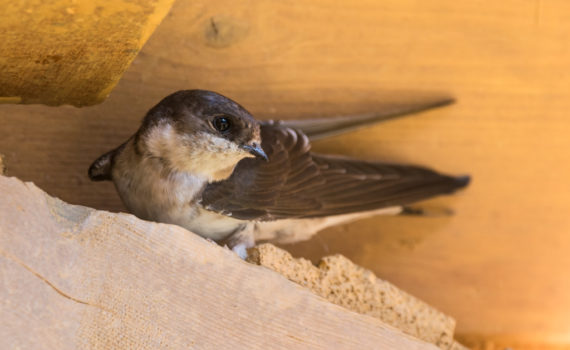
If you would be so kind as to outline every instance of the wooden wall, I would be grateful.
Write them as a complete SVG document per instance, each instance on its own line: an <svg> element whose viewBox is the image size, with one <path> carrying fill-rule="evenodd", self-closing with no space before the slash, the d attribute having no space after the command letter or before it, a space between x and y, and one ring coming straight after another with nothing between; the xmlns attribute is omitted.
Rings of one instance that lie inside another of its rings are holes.
<svg viewBox="0 0 570 350"><path fill-rule="evenodd" d="M486 349L570 344L570 118L570 3L562 0L540 1L507 0L494 2L438 0L430 1L262 1L200 1L178 0L104 104L88 108L0 105L0 152L5 154L9 173L30 181L66 201L114 211L123 210L111 184L89 183L85 171L94 158L123 141L134 131L146 110L167 94L179 89L198 88L215 90L234 98L260 118L296 118L373 111L392 101L401 101L430 92L452 93L459 101L454 106L363 130L317 144L315 149L373 160L387 160L428 165L449 173L470 173L474 180L466 192L425 204L452 207L457 215L446 218L376 218L325 231L309 242L287 247L296 254L316 259L325 254L341 253L458 319L457 331L469 344Z"/></svg>

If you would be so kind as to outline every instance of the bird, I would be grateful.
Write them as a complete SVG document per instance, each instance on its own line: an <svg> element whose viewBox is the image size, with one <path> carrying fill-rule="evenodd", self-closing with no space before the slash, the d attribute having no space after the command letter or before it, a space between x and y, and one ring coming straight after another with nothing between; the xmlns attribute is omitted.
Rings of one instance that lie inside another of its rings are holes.
<svg viewBox="0 0 570 350"><path fill-rule="evenodd" d="M112 181L123 203L130 212L141 219L178 225L205 238L227 246L243 258L247 257L247 250L259 242L290 243L307 240L324 228L376 215L395 215L414 212L408 205L435 196L452 193L468 185L471 177L445 175L425 167L366 161L338 155L320 154L311 151L311 141L329 137L407 113L449 104L452 100L444 99L396 113L374 113L351 117L340 117L306 120L256 120L243 106L219 93L203 90L182 90L169 95L148 111L137 131L122 144L97 158L87 172L92 181Z"/></svg>

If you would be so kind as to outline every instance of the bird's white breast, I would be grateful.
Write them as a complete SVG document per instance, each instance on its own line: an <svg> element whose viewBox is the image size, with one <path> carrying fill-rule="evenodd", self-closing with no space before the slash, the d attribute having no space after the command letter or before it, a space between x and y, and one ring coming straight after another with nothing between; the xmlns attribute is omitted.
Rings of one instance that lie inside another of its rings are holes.
<svg viewBox="0 0 570 350"><path fill-rule="evenodd" d="M201 193L208 182L205 177L185 172L165 171L158 159L148 158L131 162L129 153L124 152L117 160L113 172L113 180L119 194L129 211L143 219L166 223L176 224L202 236L217 240L224 238L238 228L243 222L230 217L203 209L199 203Z"/></svg>

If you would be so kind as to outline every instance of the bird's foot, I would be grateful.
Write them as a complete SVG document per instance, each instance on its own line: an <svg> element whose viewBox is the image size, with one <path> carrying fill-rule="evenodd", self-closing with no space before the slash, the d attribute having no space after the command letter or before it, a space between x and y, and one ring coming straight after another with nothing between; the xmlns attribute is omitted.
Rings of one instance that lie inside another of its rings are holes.
<svg viewBox="0 0 570 350"><path fill-rule="evenodd" d="M252 231L246 229L246 226L242 226L241 229L235 232L227 238L223 240L222 244L226 244L229 248L241 258L245 260L248 256L247 250L255 245L255 240Z"/></svg>
<svg viewBox="0 0 570 350"><path fill-rule="evenodd" d="M238 255L238 256L244 260L246 260L248 256L248 252L247 251L248 247L247 244L243 243L241 243L234 246L233 245L232 251Z"/></svg>

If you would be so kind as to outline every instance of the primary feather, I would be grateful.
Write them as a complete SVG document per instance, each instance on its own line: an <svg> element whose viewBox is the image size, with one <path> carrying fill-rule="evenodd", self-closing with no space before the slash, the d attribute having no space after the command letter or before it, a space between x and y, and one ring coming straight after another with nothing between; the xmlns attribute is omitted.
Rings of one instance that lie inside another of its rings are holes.
<svg viewBox="0 0 570 350"><path fill-rule="evenodd" d="M398 106L373 113L325 118L294 120L283 120L275 122L267 122L272 124L274 123L281 126L298 130L308 136L311 141L327 138L349 132L374 124L404 116L410 114L448 105L454 103L454 99L449 97L435 99L425 102L420 102L403 106Z"/></svg>

